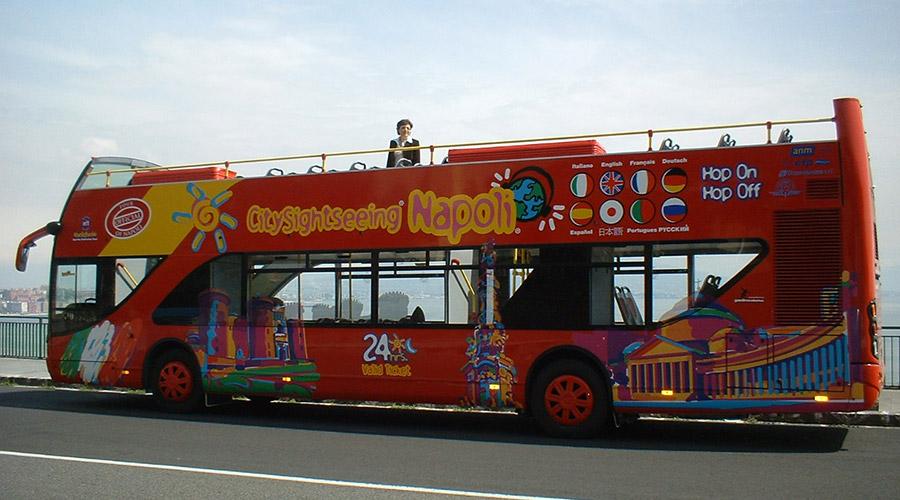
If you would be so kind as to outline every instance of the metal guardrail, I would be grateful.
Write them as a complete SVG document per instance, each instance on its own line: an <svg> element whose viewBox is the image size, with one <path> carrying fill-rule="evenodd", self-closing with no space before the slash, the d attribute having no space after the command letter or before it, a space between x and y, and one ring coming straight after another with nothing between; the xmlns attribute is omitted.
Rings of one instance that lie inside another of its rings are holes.
<svg viewBox="0 0 900 500"><path fill-rule="evenodd" d="M132 173L139 171L174 170L189 168L223 166L228 172L233 165L245 164L279 162L306 159L321 159L321 171L325 171L327 159L335 157L356 156L420 150L428 150L430 154L429 165L435 165L435 150L457 147L496 146L542 142L552 142L568 140L634 136L646 135L648 146L647 151L654 151L653 137L660 134L760 127L766 127L766 144L772 144L772 126L800 124L808 124L834 122L834 117L785 120L778 120L705 126L682 127L623 131L515 139L436 144L391 148L370 149L267 157L177 164L147 167L119 169L107 169L88 172L87 176L106 175L106 187L110 186L111 174Z"/></svg>
<svg viewBox="0 0 900 500"><path fill-rule="evenodd" d="M48 321L47 317L25 316L0 316L0 357L14 358L41 359L46 358L46 342L48 331ZM886 389L900 389L900 326L884 326L882 330L883 347L882 358L885 364L884 375Z"/></svg>
<svg viewBox="0 0 900 500"><path fill-rule="evenodd" d="M883 351L880 356L884 361L884 387L887 389L900 389L900 326L887 326L882 327Z"/></svg>
<svg viewBox="0 0 900 500"><path fill-rule="evenodd" d="M35 359L46 359L47 351L48 318L37 316L1 316L0 321L0 357Z"/></svg>

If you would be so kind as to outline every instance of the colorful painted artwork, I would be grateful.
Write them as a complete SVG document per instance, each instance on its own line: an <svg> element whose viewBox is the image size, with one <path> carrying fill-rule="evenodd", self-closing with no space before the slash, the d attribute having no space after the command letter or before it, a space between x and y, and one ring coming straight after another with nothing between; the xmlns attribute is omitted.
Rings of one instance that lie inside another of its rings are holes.
<svg viewBox="0 0 900 500"><path fill-rule="evenodd" d="M494 263L496 259L493 243L488 243L482 247L481 269L478 290L481 307L478 326L467 340L466 356L468 360L462 368L467 386L467 393L460 403L467 406L478 406L495 408L514 407L521 406L514 400L512 389L517 380L517 371L513 361L505 352L508 336L500 317L496 289L499 285L493 278Z"/></svg>
<svg viewBox="0 0 900 500"><path fill-rule="evenodd" d="M788 327L746 330L740 318L717 303L685 311L674 321L658 330L648 332L644 339L634 341L623 349L620 356L609 361L613 374L615 404L620 407L734 409L807 403L817 395L824 393L843 393L849 390L850 368L846 325L812 326L799 329Z"/></svg>
<svg viewBox="0 0 900 500"><path fill-rule="evenodd" d="M538 231L550 230L555 232L558 221L564 220L564 213L566 206L554 202L554 186L553 179L545 169L532 165L520 169L514 173L508 168L503 171L503 176L498 173L494 174L494 178L501 183L491 181L491 185L495 187L501 187L511 192L516 208L516 220L523 222L538 221ZM572 181L570 188L575 196L587 196L588 190L586 183L590 178L585 175Z"/></svg>
<svg viewBox="0 0 900 500"><path fill-rule="evenodd" d="M197 183L187 183L186 189L194 200L190 213L178 211L172 212L172 221L177 222L188 220L192 222L196 230L191 246L194 253L199 251L208 233L213 232L216 249L221 255L227 251L227 243L224 231L219 227L220 223L223 227L233 230L237 228L238 222L236 218L220 209L233 195L232 191L226 190L221 192L210 199L202 188Z"/></svg>
<svg viewBox="0 0 900 500"><path fill-rule="evenodd" d="M124 368L129 362L137 344L137 339L129 323L118 327L107 320L98 325L78 331L71 338L61 360L60 369L64 376L89 384L108 386L116 385L120 379Z"/></svg>
<svg viewBox="0 0 900 500"><path fill-rule="evenodd" d="M230 297L222 291L210 289L203 293L200 298L201 310L205 312L201 319L202 326L195 332L189 334L186 340L197 355L205 390L216 393L237 393L251 395L281 395L302 398L309 398L315 390L315 384L320 378L314 362L308 358L303 324L298 320L284 320L283 312L272 298L256 298L251 301L249 314L250 320L229 315Z"/></svg>

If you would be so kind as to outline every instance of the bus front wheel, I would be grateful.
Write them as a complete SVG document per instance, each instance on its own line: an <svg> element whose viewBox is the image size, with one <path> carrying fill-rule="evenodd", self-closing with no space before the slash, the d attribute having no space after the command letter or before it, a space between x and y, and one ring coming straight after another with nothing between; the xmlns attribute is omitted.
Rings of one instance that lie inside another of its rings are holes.
<svg viewBox="0 0 900 500"><path fill-rule="evenodd" d="M610 409L606 385L595 368L580 360L563 359L552 363L540 371L535 380L530 400L532 413L542 430L548 434L557 437L580 438L596 436L604 430L609 419Z"/></svg>
<svg viewBox="0 0 900 500"><path fill-rule="evenodd" d="M203 391L195 361L191 355L181 350L174 349L165 352L157 360L154 366L152 391L157 405L162 409L167 411L183 413L197 410L202 405Z"/></svg>

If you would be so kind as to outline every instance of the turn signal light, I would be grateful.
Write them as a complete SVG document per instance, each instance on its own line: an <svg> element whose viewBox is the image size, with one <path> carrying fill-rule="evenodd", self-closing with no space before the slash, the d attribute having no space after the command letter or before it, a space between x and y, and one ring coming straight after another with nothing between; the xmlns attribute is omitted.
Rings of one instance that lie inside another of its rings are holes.
<svg viewBox="0 0 900 500"><path fill-rule="evenodd" d="M826 395L816 395L814 399L815 399L816 402L827 402L829 401L829 397Z"/></svg>
<svg viewBox="0 0 900 500"><path fill-rule="evenodd" d="M674 391L669 389L665 389L667 390L662 390L661 393L664 396L672 396L674 395Z"/></svg>
<svg viewBox="0 0 900 500"><path fill-rule="evenodd" d="M868 304L867 311L869 319L871 343L871 349L874 357L879 358L880 356L878 344L878 337L879 327L877 309L877 302L874 300Z"/></svg>
<svg viewBox="0 0 900 500"><path fill-rule="evenodd" d="M291 382L292 380L292 378L288 376L284 376L286 377L282 377L282 381L285 382Z"/></svg>

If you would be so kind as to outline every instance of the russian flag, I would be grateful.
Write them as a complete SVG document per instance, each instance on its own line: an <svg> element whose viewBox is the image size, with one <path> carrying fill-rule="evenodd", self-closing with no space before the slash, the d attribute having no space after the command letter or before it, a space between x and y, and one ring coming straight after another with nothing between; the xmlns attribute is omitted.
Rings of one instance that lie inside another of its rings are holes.
<svg viewBox="0 0 900 500"><path fill-rule="evenodd" d="M687 207L683 200L676 197L667 199L663 204L661 210L664 219L670 223L676 223L681 221L687 215Z"/></svg>

